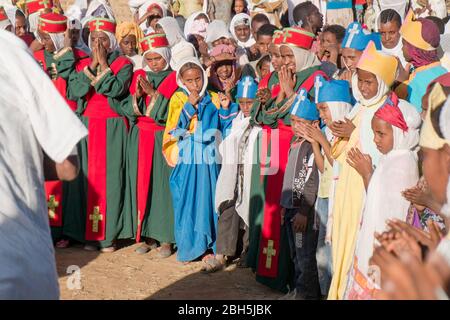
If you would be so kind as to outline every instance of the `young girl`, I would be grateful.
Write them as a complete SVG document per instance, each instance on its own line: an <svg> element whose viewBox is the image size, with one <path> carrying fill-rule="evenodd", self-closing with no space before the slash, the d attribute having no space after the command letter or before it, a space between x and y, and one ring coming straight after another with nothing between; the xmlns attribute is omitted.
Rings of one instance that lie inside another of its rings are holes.
<svg viewBox="0 0 450 320"><path fill-rule="evenodd" d="M229 54L231 56L234 52L233 48L228 45L220 45L213 48L210 54L210 57L215 60L210 69L209 85L209 89L215 92L224 92L230 100L234 101L235 96L236 92L236 84L240 77L240 71L236 65L236 61L231 59L223 59L219 60L220 56L225 53Z"/></svg>
<svg viewBox="0 0 450 320"><path fill-rule="evenodd" d="M139 53L139 44L143 37L143 32L136 23L130 22L123 22L118 25L116 31L116 37L120 47L121 52L133 62L134 67L134 71L142 68L143 58Z"/></svg>
<svg viewBox="0 0 450 320"><path fill-rule="evenodd" d="M217 230L217 215L214 208L214 198L216 183L220 168L216 158L217 152L217 141L216 137L233 119L238 114L237 105L232 104L230 109L230 101L222 92L218 95L206 91L207 83L206 73L197 59L189 58L179 64L180 68L177 72L177 79L180 89L170 100L168 122L164 134L163 151L169 163L175 167L170 177L170 186L172 194L175 216L175 239L178 247L177 260L187 262L192 261L201 256L209 249L215 250L215 245Z"/></svg>
<svg viewBox="0 0 450 320"><path fill-rule="evenodd" d="M146 253L156 246L155 240L160 243L159 256L165 258L171 255L171 244L175 242L173 231L173 209L169 186L169 178L171 170L162 156L162 137L167 118L169 99L178 87L175 80L175 73L169 68L170 54L169 44L164 34L151 34L142 40L140 44L146 67L135 72L130 89L131 96L125 102L127 113L136 123L131 127L128 142L127 177L127 184L124 208L124 214L133 215L134 231L137 243L144 237L146 241L135 251L140 254Z"/></svg>
<svg viewBox="0 0 450 320"><path fill-rule="evenodd" d="M246 0L233 0L231 14L232 18L233 17L238 14L244 13L249 15L248 4Z"/></svg>
<svg viewBox="0 0 450 320"><path fill-rule="evenodd" d="M373 171L372 162L370 156L362 154L360 150L356 148L351 149L348 155L348 162L362 176L367 192L365 204L360 227L350 280L347 289L348 299L370 299L377 288L379 274L373 273L369 264L369 260L372 255L375 241L374 232L380 233L385 230L387 220L393 219L406 220L409 203L402 195L402 191L416 184L419 178L418 171L417 156L414 150L419 141L419 128L421 124L420 116L413 106L406 103L401 103L395 94L392 92L375 114L371 123L374 134L374 142L382 155L377 167Z"/></svg>

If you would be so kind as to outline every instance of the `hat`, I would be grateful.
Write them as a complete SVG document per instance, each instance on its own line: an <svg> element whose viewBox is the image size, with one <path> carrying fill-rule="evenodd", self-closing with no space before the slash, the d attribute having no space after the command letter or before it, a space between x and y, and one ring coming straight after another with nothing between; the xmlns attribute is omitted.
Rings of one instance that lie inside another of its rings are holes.
<svg viewBox="0 0 450 320"><path fill-rule="evenodd" d="M320 116L315 103L310 101L307 95L307 91L303 88L298 94L295 99L291 107L291 115L293 115L303 119L312 121L319 120Z"/></svg>
<svg viewBox="0 0 450 320"><path fill-rule="evenodd" d="M398 62L395 57L376 50L374 42L370 41L360 58L356 67L363 70L370 72L380 77L385 83L389 88L394 82L396 77L397 71Z"/></svg>
<svg viewBox="0 0 450 320"><path fill-rule="evenodd" d="M67 17L63 15L55 13L49 13L40 16L38 22L39 20L39 29L42 31L50 33L62 33L66 31L67 27Z"/></svg>
<svg viewBox="0 0 450 320"><path fill-rule="evenodd" d="M257 90L258 89L258 85L255 81L251 76L244 76L237 84L237 91L236 98L238 99L242 98L255 99Z"/></svg>
<svg viewBox="0 0 450 320"><path fill-rule="evenodd" d="M435 48L422 37L423 26L422 22L414 19L414 12L410 9L400 29L400 33L403 39L414 46L420 49L427 51L431 51L436 50L436 46Z"/></svg>
<svg viewBox="0 0 450 320"><path fill-rule="evenodd" d="M311 33L300 27L291 27L283 29L282 34L281 44L290 45L308 50L311 49L315 36L313 33Z"/></svg>
<svg viewBox="0 0 450 320"><path fill-rule="evenodd" d="M276 30L273 35L272 42L273 44L277 45L281 45L283 41L283 31L281 30Z"/></svg>
<svg viewBox="0 0 450 320"><path fill-rule="evenodd" d="M372 41L375 43L377 50L382 50L381 41L381 37L379 33L372 33L362 27L360 23L354 22L347 27L346 31L345 36L342 42L342 48L350 48L355 49L359 51L364 51L370 41Z"/></svg>
<svg viewBox="0 0 450 320"><path fill-rule="evenodd" d="M399 101L398 97L393 93L388 96L386 100L380 108L376 111L375 116L400 129L405 132L408 131L408 126L402 113L398 105Z"/></svg>
<svg viewBox="0 0 450 320"><path fill-rule="evenodd" d="M90 32L97 31L104 31L109 32L114 34L116 29L116 25L115 21L110 19L99 17L95 17L89 21L89 28Z"/></svg>
<svg viewBox="0 0 450 320"><path fill-rule="evenodd" d="M151 33L140 41L140 46L142 50L142 52L146 52L152 50L156 48L164 47L168 47L169 45L168 41L165 35L166 34L161 34Z"/></svg>
<svg viewBox="0 0 450 320"><path fill-rule="evenodd" d="M0 6L0 21L5 21L10 19L8 17L3 6Z"/></svg>
<svg viewBox="0 0 450 320"><path fill-rule="evenodd" d="M330 102L343 102L351 104L352 102L352 98L350 93L350 89L349 82L344 80L332 80L328 81L324 79L322 75L318 75L315 79L315 85L314 83L315 91L315 103Z"/></svg>
<svg viewBox="0 0 450 320"><path fill-rule="evenodd" d="M45 9L49 9L53 8L53 1L51 0L27 0L26 2L26 6L28 13L28 14L32 14L41 10Z"/></svg>

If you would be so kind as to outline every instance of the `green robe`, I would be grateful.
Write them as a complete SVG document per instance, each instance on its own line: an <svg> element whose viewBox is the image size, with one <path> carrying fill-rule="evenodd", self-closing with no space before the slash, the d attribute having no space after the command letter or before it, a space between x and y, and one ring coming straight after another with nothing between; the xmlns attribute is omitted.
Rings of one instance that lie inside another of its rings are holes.
<svg viewBox="0 0 450 320"><path fill-rule="evenodd" d="M133 237L131 217L122 215L125 184L125 166L127 147L127 127L122 117L107 119L106 161L107 165L106 180L107 189L106 200L107 205L106 216L106 231L105 240L91 243L103 248L111 246L114 240ZM125 115L120 103L127 95L132 77L133 68L132 64L127 64L115 75L111 72L106 74L92 87L90 78L82 71L78 73L73 73L69 76L67 95L69 99L78 100L78 107L76 111L83 123L88 127L89 119L83 115L87 105L86 95L92 90L107 97L110 107L120 115ZM87 184L88 154L88 138L84 138L78 145L78 149L81 160L81 168L79 177L73 182L75 191L69 194L69 200L72 205L79 206L83 214L82 221L84 221L83 227L86 228L87 201L88 188ZM118 52L108 53L108 66L120 56Z"/></svg>
<svg viewBox="0 0 450 320"><path fill-rule="evenodd" d="M144 219L141 228L141 237L151 238L163 243L175 243L174 232L174 214L170 189L169 184L169 179L172 169L167 163L162 153L162 143L164 130L154 132L154 147L152 157L152 167L145 211ZM126 193L124 207L124 214L132 216L133 228L133 234L136 239L138 230L139 216L138 218L137 193L138 153L140 128L137 125L133 124L130 130L128 141L127 170L127 180ZM161 126L165 126L167 120L169 100L159 94L148 116ZM147 72L147 80L152 83L154 88L158 88L161 83L172 71L168 70L157 73ZM132 105L132 96L130 95L123 103L129 117L135 121L137 117L144 117L136 115ZM147 105L143 98L137 99L139 111L144 116L147 112Z"/></svg>
<svg viewBox="0 0 450 320"><path fill-rule="evenodd" d="M254 152L256 159L252 173L251 184L249 230L250 234L249 241L249 249L247 257L247 264L255 271L257 270L260 251L261 232L264 220L264 209L266 194L271 191L267 189L267 175L263 177L262 182L260 172L261 160L259 156L261 151L262 133L260 133ZM287 292L289 287L291 291L295 287L293 282L294 274L294 267L290 255L288 239L285 230L280 226L281 230L280 237L278 268L278 275L274 278L265 277L256 275L257 281L281 292ZM266 105L260 107L260 104L256 101L252 109L252 117L251 122L266 125L272 128L277 128L280 119L284 124L290 126L290 107L281 112L277 111L286 103L286 99L276 105L276 98L267 101ZM297 78L294 91L297 92L302 83L321 67L312 67L297 73ZM269 80L269 89L272 85L277 83L278 77L275 72ZM308 92L313 98L314 94L314 87ZM269 145L268 154L270 157L271 148Z"/></svg>

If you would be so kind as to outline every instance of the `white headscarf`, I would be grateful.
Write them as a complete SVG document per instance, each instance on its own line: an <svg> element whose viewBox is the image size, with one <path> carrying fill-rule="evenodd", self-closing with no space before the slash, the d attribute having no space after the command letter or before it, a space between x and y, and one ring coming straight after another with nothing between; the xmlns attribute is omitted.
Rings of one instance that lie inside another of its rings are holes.
<svg viewBox="0 0 450 320"><path fill-rule="evenodd" d="M419 128L422 122L420 115L415 108L415 107L405 101L400 100L398 106L402 113L409 130L405 132L396 126L392 126L393 130L393 150L414 150L418 146L420 135Z"/></svg>
<svg viewBox="0 0 450 320"><path fill-rule="evenodd" d="M326 102L327 105L331 115L331 119L333 122L338 121L343 121L352 108L352 105L346 102L338 101L329 101L331 102ZM324 129L327 137L330 141L333 135L331 130L327 127Z"/></svg>
<svg viewBox="0 0 450 320"><path fill-rule="evenodd" d="M243 24L243 19L248 19L249 23L249 28L251 25L251 18L248 14L242 13L241 13L234 16L230 23L230 31L239 46L242 47L246 48L250 47L256 43L255 39L253 37L251 32L250 32L248 40L244 42L241 42L238 38L235 32L235 27Z"/></svg>
<svg viewBox="0 0 450 320"><path fill-rule="evenodd" d="M115 17L114 12L111 6L108 1L109 0L92 0L87 9L85 16L86 18L90 19L93 17L99 17L108 18L112 20L116 20Z"/></svg>
<svg viewBox="0 0 450 320"><path fill-rule="evenodd" d="M233 37L232 36L228 31L227 25L221 20L214 20L209 24L205 41L208 45L210 45L215 41L219 39L224 38L230 39Z"/></svg>
<svg viewBox="0 0 450 320"><path fill-rule="evenodd" d="M48 33L55 47L55 53L56 53L62 49L64 48L64 40L65 36L64 33Z"/></svg>
<svg viewBox="0 0 450 320"><path fill-rule="evenodd" d="M194 46L190 43L186 41L181 41L171 48L171 56L170 65L173 71L174 70L178 70L179 63L183 62L185 59L194 58L192 59L197 59L197 54Z"/></svg>
<svg viewBox="0 0 450 320"><path fill-rule="evenodd" d="M377 94L373 97L369 99L365 99L359 90L358 85L358 77L356 72L355 72L352 77L352 87L353 95L357 102L362 105L365 106L370 106L375 104L381 101L381 99L391 90L377 74L376 77L378 83L378 87Z"/></svg>
<svg viewBox="0 0 450 320"><path fill-rule="evenodd" d="M161 26L164 31L164 32L169 43L169 47L171 48L178 43L184 40L184 37L179 25L175 18L171 17L165 17L161 19L160 19L157 24Z"/></svg>
<svg viewBox="0 0 450 320"><path fill-rule="evenodd" d="M102 30L101 32L105 33L108 37L110 41L110 46L108 52L112 52L118 49L118 43L116 38L114 34L109 32L105 31ZM90 36L89 34L89 41L88 39L89 44L88 45L92 52L91 34Z"/></svg>
<svg viewBox="0 0 450 320"><path fill-rule="evenodd" d="M142 62L142 66L145 71L152 71L145 61L145 55L148 53L156 53L160 55L165 60L166 64L162 71L163 71L167 70L170 66L171 52L169 48L170 47L158 47L160 48L155 48L145 51L142 55L143 59L144 58Z"/></svg>
<svg viewBox="0 0 450 320"><path fill-rule="evenodd" d="M39 20L40 13L39 11L33 13L28 16L28 21L29 31L32 33L36 36L37 36L37 32Z"/></svg>
<svg viewBox="0 0 450 320"><path fill-rule="evenodd" d="M5 29L9 26L12 26L11 22L8 17L6 20L0 21L0 29L5 30L7 30Z"/></svg>
<svg viewBox="0 0 450 320"><path fill-rule="evenodd" d="M190 93L188 89L184 85L181 80L181 75L179 72L180 70L185 64L190 63L196 64L202 70L203 74L203 86L199 94L200 97L203 97L206 91L206 89L208 85L208 80L207 73L203 68L200 62L197 58L193 57L188 57L184 59L178 64L178 69L175 71L177 72L176 77L178 86L186 91L189 96L191 94Z"/></svg>
<svg viewBox="0 0 450 320"><path fill-rule="evenodd" d="M321 65L320 61L314 53L305 49L289 46L285 45L288 47L293 51L295 57L296 63L296 72L300 72L308 68Z"/></svg>
<svg viewBox="0 0 450 320"><path fill-rule="evenodd" d="M154 0L150 0L148 1L147 1L139 7L138 11L139 15L139 19L143 17L146 13L148 8L153 4L157 4L162 10L162 17L168 16L167 15L167 9L165 5L159 1ZM144 21L140 26L143 31L144 31L147 29L148 29L146 21Z"/></svg>
<svg viewBox="0 0 450 320"><path fill-rule="evenodd" d="M198 34L202 36L202 37L206 37L207 29L210 21L208 15L201 11L197 12L196 12L189 16L185 23L184 30L184 35L186 39L188 38L190 34ZM207 24L202 24L201 27L202 31L195 30L195 33L193 30L194 24L199 23L201 22L195 20L201 15L205 16L207 20Z"/></svg>
<svg viewBox="0 0 450 320"><path fill-rule="evenodd" d="M6 7L5 10L12 27L11 31L14 35L15 34L16 16L16 12L18 11L17 7Z"/></svg>

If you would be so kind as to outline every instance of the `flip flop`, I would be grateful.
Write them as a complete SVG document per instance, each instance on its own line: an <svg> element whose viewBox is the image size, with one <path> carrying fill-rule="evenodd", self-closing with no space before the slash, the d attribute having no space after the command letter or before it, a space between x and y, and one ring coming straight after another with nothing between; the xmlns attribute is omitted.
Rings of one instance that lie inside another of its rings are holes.
<svg viewBox="0 0 450 320"><path fill-rule="evenodd" d="M224 269L226 264L221 262L213 256L212 258L208 257L204 260L202 261L205 263L201 271L205 273L213 273Z"/></svg>

